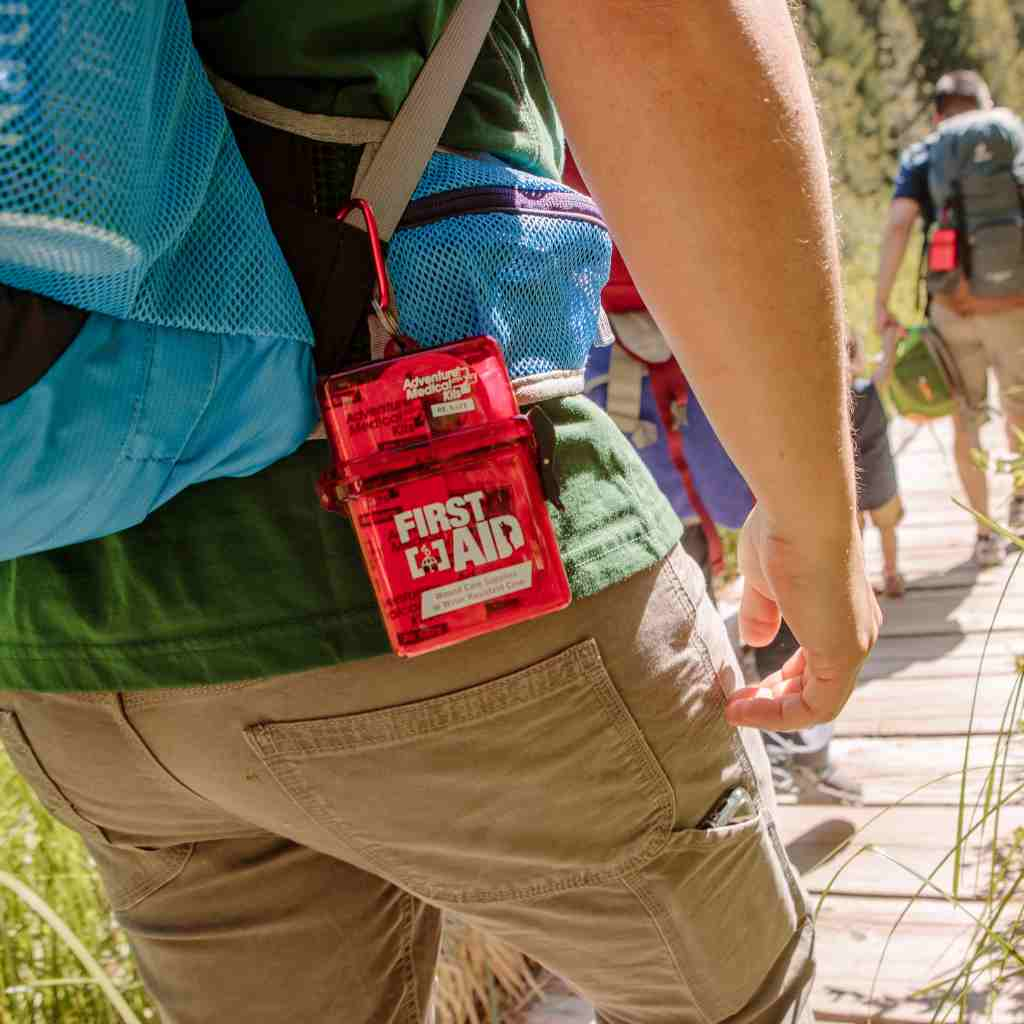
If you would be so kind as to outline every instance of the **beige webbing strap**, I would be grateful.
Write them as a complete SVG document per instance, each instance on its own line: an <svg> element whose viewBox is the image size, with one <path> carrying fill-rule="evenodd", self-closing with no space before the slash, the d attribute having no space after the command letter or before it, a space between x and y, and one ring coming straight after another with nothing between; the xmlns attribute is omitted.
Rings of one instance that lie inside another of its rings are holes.
<svg viewBox="0 0 1024 1024"><path fill-rule="evenodd" d="M640 422L643 380L647 373L646 367L626 353L618 344L612 348L609 362L606 407L607 413L620 429L628 435L637 430Z"/></svg>
<svg viewBox="0 0 1024 1024"><path fill-rule="evenodd" d="M375 213L380 235L385 240L390 238L398 224L426 166L435 150L483 45L501 0L461 0L429 56L391 126L381 142L370 166L358 182L358 197L369 201ZM361 217L353 217L351 224L361 226Z"/></svg>
<svg viewBox="0 0 1024 1024"><path fill-rule="evenodd" d="M616 338L630 354L647 363L663 363L673 358L673 353L660 329L648 311L642 310L633 312L608 314Z"/></svg>

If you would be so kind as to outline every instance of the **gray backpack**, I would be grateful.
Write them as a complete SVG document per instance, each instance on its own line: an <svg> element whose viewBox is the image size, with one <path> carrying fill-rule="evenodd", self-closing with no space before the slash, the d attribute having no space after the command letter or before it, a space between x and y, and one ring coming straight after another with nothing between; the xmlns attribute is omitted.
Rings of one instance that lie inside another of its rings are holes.
<svg viewBox="0 0 1024 1024"><path fill-rule="evenodd" d="M948 269L935 269L934 264L948 267L950 261L929 259L928 288L929 294L948 294L957 288L965 274L974 296L1001 297L1024 294L1024 123L1007 108L962 113L945 121L929 141L929 188L939 222L930 242L935 247L950 229L956 229L956 265Z"/></svg>

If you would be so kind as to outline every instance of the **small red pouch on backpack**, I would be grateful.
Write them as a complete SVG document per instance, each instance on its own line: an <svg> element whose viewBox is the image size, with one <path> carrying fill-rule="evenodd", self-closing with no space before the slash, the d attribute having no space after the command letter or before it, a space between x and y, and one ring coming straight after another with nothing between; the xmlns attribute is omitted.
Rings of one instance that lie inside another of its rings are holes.
<svg viewBox="0 0 1024 1024"><path fill-rule="evenodd" d="M958 265L958 247L957 232L955 228L941 227L933 232L928 244L928 271L933 272L948 272L956 269Z"/></svg>
<svg viewBox="0 0 1024 1024"><path fill-rule="evenodd" d="M318 394L335 463L321 480L321 503L335 511L347 511L354 526L394 652L407 656L424 653L562 608L570 602L570 592L542 491L533 426L519 411L500 348L491 337L478 337L374 363L322 379Z"/></svg>

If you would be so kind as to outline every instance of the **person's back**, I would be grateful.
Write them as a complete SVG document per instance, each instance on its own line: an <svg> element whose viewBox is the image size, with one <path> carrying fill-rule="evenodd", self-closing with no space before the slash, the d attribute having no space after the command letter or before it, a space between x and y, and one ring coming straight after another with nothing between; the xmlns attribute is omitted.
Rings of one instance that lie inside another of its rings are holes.
<svg viewBox="0 0 1024 1024"><path fill-rule="evenodd" d="M995 370L1010 451L1019 449L1018 429L1024 425L1024 207L1021 197L1024 186L1024 127L1014 112L994 107L987 85L975 71L956 71L943 76L935 85L936 129L928 138L909 147L902 156L881 250L876 303L876 327L886 343L887 365L894 358L895 340L903 329L888 308L889 297L915 221L923 221L928 247L926 255L930 321L956 368L962 389L954 416L956 463L970 507L986 516L990 514L985 474L971 455L980 445L979 429L989 416L987 371ZM981 567L997 564L1004 558L1003 542L984 525L979 525L974 558ZM1018 490L1011 501L1007 521L1012 532L1024 533L1024 493Z"/></svg>
<svg viewBox="0 0 1024 1024"><path fill-rule="evenodd" d="M219 480L187 490L140 526L109 538L0 564L4 682L0 728L9 753L51 809L85 837L166 1024L215 1019L427 1020L442 908L454 908L574 981L596 1004L600 1020L796 1020L804 1010L813 967L808 909L773 827L767 765L742 724L797 728L838 714L878 630L878 610L865 586L853 511L852 457L843 402L834 248L822 149L789 15L782 0L671 10L635 4L535 0L529 5L548 73L586 169L631 258L673 338L702 337L702 347L678 345L761 500L742 546L751 589L742 616L749 632L770 631L782 609L811 653L772 695L737 690L738 670L695 567L678 550L679 522L615 426L582 396L542 401L554 434L559 490L547 504L575 599L568 609L413 659L392 657L350 527L317 507L313 485L329 454L318 440L249 480ZM329 345L347 277L324 240L387 127L367 119L393 120L455 4L417 0L372 12L362 3L209 2L191 5L198 48L222 86L233 124L322 344ZM561 140L524 7L503 2L441 143L555 177ZM777 202L683 160L695 138L718 132L734 171L756 158ZM695 307L656 264L685 228L701 256L679 265L712 300ZM777 384L755 404L750 390L716 385L717 362L743 356ZM718 244L752 242L757 209L772 278L740 271ZM712 90L736 117L711 116L707 82L728 67L730 87ZM821 401L800 407L801 378L810 366L822 382ZM626 150L606 139L625 137L642 109L649 127ZM825 433L840 443L824 460L811 440ZM624 58L631 73L609 90L609 74ZM766 110L740 133L726 128ZM690 110L686 139L671 135ZM811 168L808 188L787 187Z"/></svg>

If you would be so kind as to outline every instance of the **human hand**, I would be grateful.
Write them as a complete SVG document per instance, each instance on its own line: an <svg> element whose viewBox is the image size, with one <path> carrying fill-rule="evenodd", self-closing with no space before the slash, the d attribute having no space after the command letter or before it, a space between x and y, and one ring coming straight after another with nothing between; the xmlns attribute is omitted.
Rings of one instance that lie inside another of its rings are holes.
<svg viewBox="0 0 1024 1024"><path fill-rule="evenodd" d="M892 375L896 357L896 351L898 340L907 335L907 329L882 305L876 312L876 321L880 323L884 320L886 325L879 328L883 343L880 358L880 364L872 376L872 381L876 387L883 387L887 385Z"/></svg>
<svg viewBox="0 0 1024 1024"><path fill-rule="evenodd" d="M882 389L888 384L893 372L892 361L883 355L871 376L871 382L877 388Z"/></svg>
<svg viewBox="0 0 1024 1024"><path fill-rule="evenodd" d="M898 331L896 337L902 337L906 332L901 323L890 310L887 303L880 299L876 299L875 306L875 326L878 333L881 337L885 338L888 332L894 329Z"/></svg>
<svg viewBox="0 0 1024 1024"><path fill-rule="evenodd" d="M859 669L877 639L883 615L866 576L859 529L852 514L849 524L836 529L804 529L800 535L788 535L758 504L748 518L739 538L739 567L746 580L740 608L740 636L745 643L755 647L766 646L776 635L783 615L801 646L782 668L755 686L746 687L729 696L725 713L730 724L774 730L795 730L835 719L852 693Z"/></svg>

